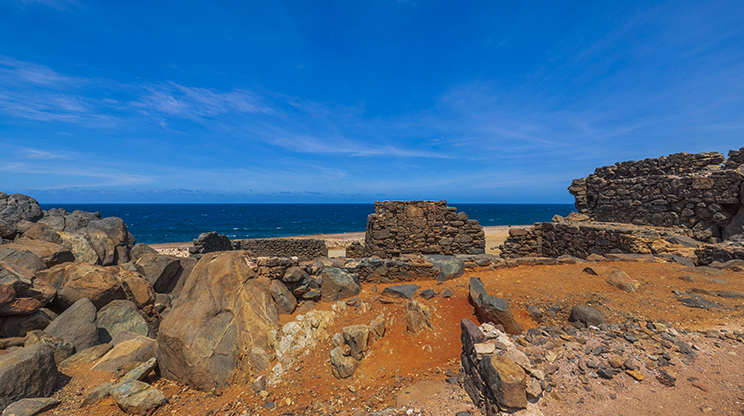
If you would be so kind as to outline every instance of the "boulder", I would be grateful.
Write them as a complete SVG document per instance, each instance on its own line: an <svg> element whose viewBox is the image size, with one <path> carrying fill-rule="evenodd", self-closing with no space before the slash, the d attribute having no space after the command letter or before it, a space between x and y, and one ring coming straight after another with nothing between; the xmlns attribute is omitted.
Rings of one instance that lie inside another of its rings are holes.
<svg viewBox="0 0 744 416"><path fill-rule="evenodd" d="M60 244L70 250L74 256L76 261L91 264L100 264L101 261L98 254L85 236L85 235L78 233L59 232L58 234L61 240Z"/></svg>
<svg viewBox="0 0 744 416"><path fill-rule="evenodd" d="M506 300L494 296L490 296L486 291L481 281L476 277L471 277L470 281L469 296L476 309L476 313L483 322L490 322L502 325L507 333L514 335L521 334L521 328L514 318L509 306Z"/></svg>
<svg viewBox="0 0 744 416"><path fill-rule="evenodd" d="M616 270L606 279L607 283L629 293L635 292L639 285L636 281L632 280L626 273L622 271Z"/></svg>
<svg viewBox="0 0 744 416"><path fill-rule="evenodd" d="M57 291L57 297L55 301L63 308L73 304L83 298L87 298L99 309L116 299L125 299L126 296L117 278L114 270L100 266L83 263L70 263L72 264L59 265L37 273L38 277L55 287Z"/></svg>
<svg viewBox="0 0 744 416"><path fill-rule="evenodd" d="M74 351L74 345L70 342L59 337L49 335L40 330L35 330L28 333L25 338L24 344L25 348L35 344L41 344L49 346L53 350L55 363L59 365L63 361L73 355Z"/></svg>
<svg viewBox="0 0 744 416"><path fill-rule="evenodd" d="M368 348L368 343L370 328L365 325L351 325L343 328L342 333L345 342L350 348L351 357L357 360L361 360L363 359Z"/></svg>
<svg viewBox="0 0 744 416"><path fill-rule="evenodd" d="M121 409L130 414L145 414L167 403L167 399L162 392L146 383L135 380L131 380L126 382L115 385L110 388L110 394Z"/></svg>
<svg viewBox="0 0 744 416"><path fill-rule="evenodd" d="M201 390L209 390L215 387L223 387L233 382L248 380L255 365L249 360L243 360L244 352L255 346L268 350L270 343L269 333L278 320L278 312L270 293L270 280L265 278L259 278L247 264L241 250L204 255L191 273L171 311L160 324L158 338L161 351L159 361L162 375Z"/></svg>
<svg viewBox="0 0 744 416"><path fill-rule="evenodd" d="M110 395L110 389L116 384L113 382L104 382L89 392L86 396L81 403L79 407L82 409L83 408L97 403Z"/></svg>
<svg viewBox="0 0 744 416"><path fill-rule="evenodd" d="M12 298L15 299L20 294L27 293L32 286L35 276L33 272L25 268L12 263L0 262L0 285L13 290L13 294Z"/></svg>
<svg viewBox="0 0 744 416"><path fill-rule="evenodd" d="M169 256L165 256L158 254L144 254L139 258L135 264L137 270L146 280L152 284L156 292L161 293L166 293L171 284L172 279L178 274L180 267L180 263L177 258Z"/></svg>
<svg viewBox="0 0 744 416"><path fill-rule="evenodd" d="M412 299L414 294L421 286L414 284L403 284L401 285L396 285L387 287L383 290L382 295L391 298Z"/></svg>
<svg viewBox="0 0 744 416"><path fill-rule="evenodd" d="M43 330L58 316L52 311L46 308L42 308L37 311L29 315L9 316L0 322L0 337L23 337L29 332L35 330Z"/></svg>
<svg viewBox="0 0 744 416"><path fill-rule="evenodd" d="M602 324L606 324L605 318L599 310L587 305L577 305L572 307L568 320L570 322L581 322L586 327L593 326L597 327Z"/></svg>
<svg viewBox="0 0 744 416"><path fill-rule="evenodd" d="M330 353L330 359L333 373L336 378L342 379L347 378L353 375L359 365L359 361L350 356L343 356L343 347L339 346L332 349Z"/></svg>
<svg viewBox="0 0 744 416"><path fill-rule="evenodd" d="M59 372L54 360L54 353L48 345L36 344L28 347L17 349L0 355L0 410L4 410L7 405L20 399L29 398L49 397L53 392L58 380Z"/></svg>
<svg viewBox="0 0 744 416"><path fill-rule="evenodd" d="M280 314L292 314L297 307L297 301L295 297L280 280L272 280L270 287L271 294L277 306L278 312Z"/></svg>
<svg viewBox="0 0 744 416"><path fill-rule="evenodd" d="M126 365L135 362L139 363L147 361L158 355L158 343L153 339L142 336L136 336L135 338L121 342L115 346L96 362L96 364L91 368L92 370L105 371L112 373L116 373Z"/></svg>
<svg viewBox="0 0 744 416"><path fill-rule="evenodd" d="M26 195L16 193L9 195L0 192L0 219L10 224L14 224L24 220L34 222L42 218L44 214L37 201L33 198Z"/></svg>
<svg viewBox="0 0 744 416"><path fill-rule="evenodd" d="M361 286L357 277L338 267L324 267L320 275L322 280L321 289L322 298L327 301L336 301L346 299L355 296L361 292Z"/></svg>
<svg viewBox="0 0 744 416"><path fill-rule="evenodd" d="M15 299L1 306L0 307L0 316L21 315L28 315L34 313L41 307L41 303L37 300L33 298L15 298Z"/></svg>
<svg viewBox="0 0 744 416"><path fill-rule="evenodd" d="M42 260L42 259L30 251L8 244L4 244L0 249L0 262L7 264L13 264L24 268L32 272L36 272L48 268Z"/></svg>
<svg viewBox="0 0 744 416"><path fill-rule="evenodd" d="M424 255L424 260L432 264L437 273L437 281L444 281L453 279L463 276L465 269L465 265L463 261L455 256L437 255Z"/></svg>
<svg viewBox="0 0 744 416"><path fill-rule="evenodd" d="M384 337L386 331L385 320L384 314L379 314L370 324L370 329L376 336L376 337L380 338Z"/></svg>
<svg viewBox="0 0 744 416"><path fill-rule="evenodd" d="M121 284L127 299L135 304L140 309L147 305L154 304L157 297L157 294L151 283L134 273L122 270L121 269L119 277Z"/></svg>
<svg viewBox="0 0 744 416"><path fill-rule="evenodd" d="M89 221L83 231L101 260L101 264L105 266L125 263L129 261L129 246L134 245L134 241L130 241L131 234L128 231L125 224L121 218L115 217L109 217L101 219L96 219Z"/></svg>
<svg viewBox="0 0 744 416"><path fill-rule="evenodd" d="M150 373L152 373L157 366L157 360L153 357L138 366L130 371L126 374L120 379L119 383L123 383L131 380L144 381Z"/></svg>
<svg viewBox="0 0 744 416"><path fill-rule="evenodd" d="M39 240L48 242L56 244L61 244L61 239L58 233L45 225L40 223L35 223L25 231L24 230L23 237L28 238L34 240Z"/></svg>
<svg viewBox="0 0 744 416"><path fill-rule="evenodd" d="M61 369L65 369L87 364L98 360L113 348L112 344L108 343L106 344L101 344L79 351L60 363L59 366Z"/></svg>
<svg viewBox="0 0 744 416"><path fill-rule="evenodd" d="M131 262L135 262L140 259L143 255L147 254L158 255L159 253L148 245L143 243L139 243L134 245L130 251L129 256Z"/></svg>
<svg viewBox="0 0 744 416"><path fill-rule="evenodd" d="M406 302L406 327L409 332L418 335L426 328L433 328L431 320L430 312L428 307L415 300Z"/></svg>
<svg viewBox="0 0 744 416"><path fill-rule="evenodd" d="M150 331L149 325L134 303L127 300L115 300L110 303L98 311L97 315L96 324L98 328L99 343L108 343L120 332L125 331L140 335L147 336Z"/></svg>
<svg viewBox="0 0 744 416"><path fill-rule="evenodd" d="M60 400L53 398L26 398L13 403L4 410L1 416L34 416L51 409L62 403Z"/></svg>
<svg viewBox="0 0 744 416"><path fill-rule="evenodd" d="M487 390L487 396L492 396L501 407L508 408L525 408L527 404L526 390L528 377L522 368L511 360L503 356L497 355L484 356L480 363L480 373L483 377Z"/></svg>
<svg viewBox="0 0 744 416"><path fill-rule="evenodd" d="M91 347L99 343L98 330L96 324L96 320L97 312L96 308L90 300L83 298L61 314L46 327L45 332L50 335L62 338L73 343L78 352Z"/></svg>
<svg viewBox="0 0 744 416"><path fill-rule="evenodd" d="M19 297L29 297L38 300L42 307L47 305L56 295L56 289L52 286L44 281L34 276L31 280L32 282L31 286L24 289L21 289L15 294Z"/></svg>
<svg viewBox="0 0 744 416"><path fill-rule="evenodd" d="M12 249L29 251L34 254L42 260L47 268L60 264L75 261L75 257L71 251L62 245L40 240L34 240L22 238L12 243L3 246L3 249Z"/></svg>
<svg viewBox="0 0 744 416"><path fill-rule="evenodd" d="M0 238L8 240L13 240L22 232L15 227L4 220L0 219Z"/></svg>
<svg viewBox="0 0 744 416"><path fill-rule="evenodd" d="M199 261L195 258L187 257L189 258L181 257L177 258L181 266L178 273L176 275L171 281L171 283L166 292L176 296L180 295L180 293L191 272Z"/></svg>

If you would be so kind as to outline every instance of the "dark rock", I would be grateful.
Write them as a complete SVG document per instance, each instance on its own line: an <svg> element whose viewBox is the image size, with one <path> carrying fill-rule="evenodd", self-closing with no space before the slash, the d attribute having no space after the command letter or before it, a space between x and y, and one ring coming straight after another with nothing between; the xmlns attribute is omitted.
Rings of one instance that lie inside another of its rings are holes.
<svg viewBox="0 0 744 416"><path fill-rule="evenodd" d="M35 223L28 229L23 233L24 237L34 240L39 240L61 245L62 241L59 234L55 231L41 223Z"/></svg>
<svg viewBox="0 0 744 416"><path fill-rule="evenodd" d="M426 255L423 256L426 261L432 264L437 274L437 279L439 282L457 278L463 276L465 269L465 265L463 261L455 256L437 255Z"/></svg>
<svg viewBox="0 0 744 416"><path fill-rule="evenodd" d="M4 220L0 219L0 238L8 240L13 240L22 232L15 227Z"/></svg>
<svg viewBox="0 0 744 416"><path fill-rule="evenodd" d="M0 316L19 315L27 315L31 314L35 312L41 307L41 303L37 300L33 298L15 298L14 300L0 306Z"/></svg>
<svg viewBox="0 0 744 416"><path fill-rule="evenodd" d="M41 344L49 346L53 351L56 364L59 364L74 354L74 345L70 342L61 338L52 336L49 335L40 330L35 330L28 333L25 338L24 346L27 347L36 344Z"/></svg>
<svg viewBox="0 0 744 416"><path fill-rule="evenodd" d="M26 195L16 193L9 196L0 192L0 219L10 224L15 224L23 220L34 222L42 218L44 214L37 201L33 198Z"/></svg>
<svg viewBox="0 0 744 416"><path fill-rule="evenodd" d="M2 414L4 416L34 416L51 409L62 403L60 400L53 398L26 398L13 403L4 410Z"/></svg>
<svg viewBox="0 0 744 416"><path fill-rule="evenodd" d="M75 257L69 249L61 245L45 241L28 239L22 238L11 244L4 245L3 250L12 249L29 251L41 259L44 263L46 267L51 267L60 264L75 261Z"/></svg>
<svg viewBox="0 0 744 416"><path fill-rule="evenodd" d="M11 316L0 322L0 337L23 337L29 332L35 330L44 330L58 315L46 308L42 308L37 311L29 315Z"/></svg>
<svg viewBox="0 0 744 416"><path fill-rule="evenodd" d="M428 300L435 296L437 293L432 289L426 289L419 293L419 297L420 296L425 299Z"/></svg>
<svg viewBox="0 0 744 416"><path fill-rule="evenodd" d="M525 408L527 404L526 390L527 386L527 377L523 369L511 360L503 356L493 355L483 357L480 363L480 371L489 392L499 405L506 408Z"/></svg>
<svg viewBox="0 0 744 416"><path fill-rule="evenodd" d="M158 334L158 343L160 347L159 365L163 376L203 390L225 386L229 383L247 379L252 365L248 360L241 360L245 351L249 351L254 345L268 350L270 332L278 319L277 307L270 295L270 279L258 278L246 263L241 251L204 255L191 273L181 293L170 312L161 323Z"/></svg>
<svg viewBox="0 0 744 416"><path fill-rule="evenodd" d="M586 327L593 326L597 327L602 324L606 324L605 318L599 310L587 305L577 305L572 308L568 320L570 322L580 322L586 326Z"/></svg>
<svg viewBox="0 0 744 416"><path fill-rule="evenodd" d="M166 293L171 284L172 279L177 275L181 266L177 258L158 254L144 254L139 258L135 264L136 269L146 280L152 284L156 292L161 293Z"/></svg>
<svg viewBox="0 0 744 416"><path fill-rule="evenodd" d="M387 297L394 298L412 299L413 296L416 290L417 290L421 287L419 285L411 284L404 284L400 285L396 285L387 287L383 290L382 295Z"/></svg>
<svg viewBox="0 0 744 416"><path fill-rule="evenodd" d="M83 298L61 314L46 327L45 332L50 335L62 338L73 343L78 351L91 347L99 343L98 330L95 322L97 314L96 307L87 298Z"/></svg>
<svg viewBox="0 0 744 416"><path fill-rule="evenodd" d="M450 298L454 296L453 292L449 289L448 288L444 290L442 296L444 298Z"/></svg>
<svg viewBox="0 0 744 416"><path fill-rule="evenodd" d="M357 277L340 268L334 267L324 267L320 275L322 282L321 288L322 298L327 301L336 301L346 299L358 295L361 291L361 286Z"/></svg>
<svg viewBox="0 0 744 416"><path fill-rule="evenodd" d="M483 322L490 322L502 325L507 333L515 335L521 333L521 328L514 318L509 306L506 300L493 296L490 296L486 291L481 281L476 277L470 277L469 297L476 309L476 313Z"/></svg>
<svg viewBox="0 0 744 416"><path fill-rule="evenodd" d="M142 257L147 254L154 255L159 255L159 253L148 245L143 243L138 243L132 247L129 253L129 257L131 262L136 262Z"/></svg>
<svg viewBox="0 0 744 416"><path fill-rule="evenodd" d="M332 349L330 353L330 359L333 373L335 377L342 379L350 377L356 370L359 364L357 360L352 357L343 355L343 350L341 346L339 346Z"/></svg>
<svg viewBox="0 0 744 416"><path fill-rule="evenodd" d="M88 364L97 360L102 357L114 347L111 343L97 345L80 351L79 351L59 364L60 369L72 368L78 366Z"/></svg>
<svg viewBox="0 0 744 416"><path fill-rule="evenodd" d="M305 281L310 279L310 277L301 267L294 266L287 269L284 275L281 280L286 283L295 283Z"/></svg>
<svg viewBox="0 0 744 416"><path fill-rule="evenodd" d="M289 315L293 313L297 307L297 301L295 297L280 280L272 280L270 287L271 295L276 303L279 314L287 314Z"/></svg>
<svg viewBox="0 0 744 416"><path fill-rule="evenodd" d="M147 336L150 331L147 322L134 303L127 300L115 300L110 303L98 311L97 315L96 324L98 332L99 343L104 344L109 342L119 333L125 331L143 336Z"/></svg>
<svg viewBox="0 0 744 416"><path fill-rule="evenodd" d="M116 384L113 382L104 382L89 392L80 404L80 408L84 408L97 403L110 395L110 389Z"/></svg>
<svg viewBox="0 0 744 416"><path fill-rule="evenodd" d="M50 397L54 390L59 376L59 372L55 363L52 349L48 345L36 344L28 347L15 350L0 355L0 407L5 407L10 403L26 398Z"/></svg>
<svg viewBox="0 0 744 416"><path fill-rule="evenodd" d="M20 248L17 246L8 247L10 244L5 244L0 247L0 262L2 262L1 267L6 268L5 264L13 264L24 268L32 272L36 272L47 268L44 262L35 254L30 251Z"/></svg>
<svg viewBox="0 0 744 416"><path fill-rule="evenodd" d="M352 326L344 327L342 333L345 342L350 348L351 356L357 360L361 360L363 359L368 348L368 341L370 329L367 325L354 325Z"/></svg>

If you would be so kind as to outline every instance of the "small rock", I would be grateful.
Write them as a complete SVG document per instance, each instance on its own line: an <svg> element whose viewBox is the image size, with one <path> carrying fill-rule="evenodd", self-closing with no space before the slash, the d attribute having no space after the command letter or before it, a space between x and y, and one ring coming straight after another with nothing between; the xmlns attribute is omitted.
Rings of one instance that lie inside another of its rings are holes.
<svg viewBox="0 0 744 416"><path fill-rule="evenodd" d="M11 404L3 411L2 416L34 416L51 409L62 403L60 400L53 398L25 398L27 399L22 399Z"/></svg>
<svg viewBox="0 0 744 416"><path fill-rule="evenodd" d="M643 379L643 374L638 370L626 370L625 372L633 378L638 381L642 381Z"/></svg>
<svg viewBox="0 0 744 416"><path fill-rule="evenodd" d="M144 382L134 380L130 380L113 386L110 390L110 394L119 406L126 412L136 414L144 413L164 405L167 401L166 397L157 389Z"/></svg>

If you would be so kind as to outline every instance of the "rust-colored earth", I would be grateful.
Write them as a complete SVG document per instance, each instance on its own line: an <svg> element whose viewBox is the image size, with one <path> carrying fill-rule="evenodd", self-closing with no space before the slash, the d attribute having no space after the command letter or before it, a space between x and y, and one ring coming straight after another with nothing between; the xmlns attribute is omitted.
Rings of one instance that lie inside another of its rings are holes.
<svg viewBox="0 0 744 416"><path fill-rule="evenodd" d="M628 262L601 263L527 266L489 270L467 270L463 277L440 284L434 281L416 281L422 289L431 288L439 293L429 300L414 297L431 308L434 328L416 336L409 334L405 326L405 300L396 300L391 304L380 303L379 297L386 285L364 285L360 300L368 303L369 309L363 313L357 304L340 313L330 334L352 324L368 324L381 313L388 318L387 335L373 341L371 355L364 359L352 377L341 381L332 376L329 358L332 340L323 341L298 360L277 385L268 387L268 398L254 393L250 385L236 385L220 391L202 392L190 390L174 382L153 376L148 381L165 393L170 402L154 415L209 415L276 414L353 414L356 409L378 410L396 406L396 396L410 390L409 386L425 380L442 380L458 371L460 359L460 320L466 318L477 322L467 297L469 276L480 276L490 294L508 299L518 322L525 329L546 325L564 326L572 305L590 303L605 314L608 324L619 324L628 320L663 322L677 330L700 331L711 329L742 332L744 311L744 299L701 296L720 305L721 309L697 309L682 305L671 290L691 292L693 288L744 292L744 273L726 271L718 275L703 274L677 264ZM592 394L584 390L568 375L555 387L560 395L541 398L530 414L669 415L725 414L740 415L744 407L744 344L735 340L723 343L702 336L696 345L699 356L690 367L677 368L680 382L674 387L666 387L651 379L637 382L627 378L598 386ZM88 366L71 370L66 374L72 378L54 395L64 402L46 414L124 415L110 398L86 409L78 409L79 404L88 392L102 382L114 379L111 375L90 370ZM456 411L467 410L479 414L462 390L444 392L428 403L418 402L411 405L433 415L454 415ZM582 271L589 265L621 270L641 285L635 293L627 293L608 284L603 276L595 276ZM526 311L530 304L546 311L545 318L539 323ZM455 296L443 299L441 292L449 288ZM269 400L278 406L274 409L262 408ZM319 303L318 309L331 309L330 303ZM603 388L617 396L611 400ZM293 319L284 315L283 323ZM554 316L546 314L552 308Z"/></svg>

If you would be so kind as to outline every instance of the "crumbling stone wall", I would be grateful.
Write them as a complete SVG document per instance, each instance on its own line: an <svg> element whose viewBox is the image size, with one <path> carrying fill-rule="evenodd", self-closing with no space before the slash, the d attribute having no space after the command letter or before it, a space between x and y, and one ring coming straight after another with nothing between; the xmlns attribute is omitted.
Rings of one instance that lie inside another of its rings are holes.
<svg viewBox="0 0 744 416"><path fill-rule="evenodd" d="M625 224L614 224L566 221L559 223L537 223L531 227L510 229L508 238L501 247L502 257L507 258L530 257L558 257L565 254L584 259L593 254L604 256L610 253L654 254L684 251L684 248L694 249L698 247L698 243L690 237L673 232L683 230L663 229L656 229Z"/></svg>
<svg viewBox="0 0 744 416"><path fill-rule="evenodd" d="M259 257L296 257L301 261L322 257L328 257L328 249L324 241L319 239L242 239L242 240L232 240L233 247L238 250L249 250Z"/></svg>
<svg viewBox="0 0 744 416"><path fill-rule="evenodd" d="M383 258L391 258L406 254L420 253L429 254L485 254L485 235L478 221L469 219L464 212L457 212L456 207L448 207L446 201L375 201L375 214L369 214L365 239L365 251L368 256L377 256Z"/></svg>
<svg viewBox="0 0 744 416"><path fill-rule="evenodd" d="M193 240L193 246L188 248L190 256L197 258L206 253L224 251L229 251L233 250L231 242L227 236L218 234L215 230L211 232L201 233L198 238Z"/></svg>
<svg viewBox="0 0 744 416"><path fill-rule="evenodd" d="M697 240L714 243L742 233L742 186L744 182L744 170L738 168L744 161L744 147L738 151L731 151L727 161L721 153L713 152L696 154L680 153L658 158L624 162L596 169L594 174L574 181L568 189L575 198L575 205L578 211L597 221L669 227L680 226L693 230L694 236Z"/></svg>

